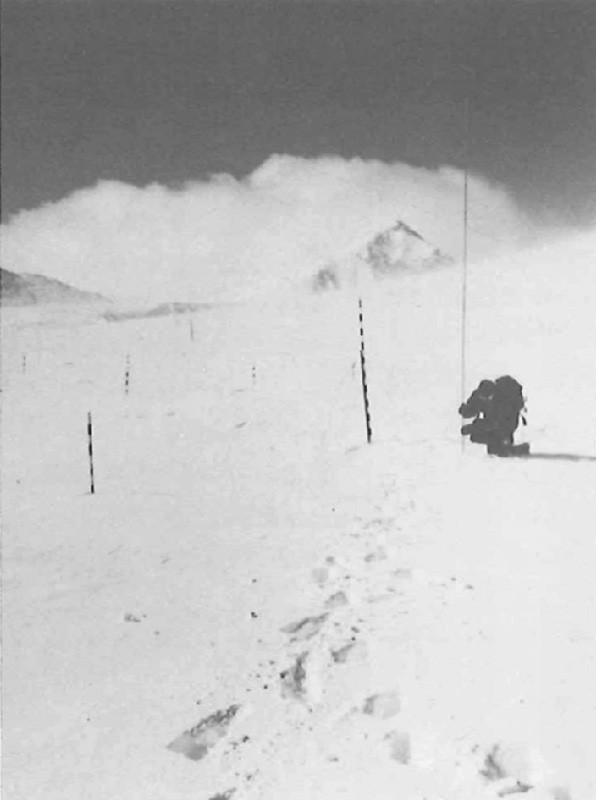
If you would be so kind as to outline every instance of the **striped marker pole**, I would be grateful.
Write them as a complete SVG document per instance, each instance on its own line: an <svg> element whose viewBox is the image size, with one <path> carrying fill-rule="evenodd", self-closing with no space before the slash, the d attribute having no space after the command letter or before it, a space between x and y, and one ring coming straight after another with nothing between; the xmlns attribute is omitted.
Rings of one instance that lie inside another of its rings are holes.
<svg viewBox="0 0 596 800"><path fill-rule="evenodd" d="M87 430L88 438L88 447L90 471L90 490L91 494L95 494L94 473L93 448L93 433L91 412L88 412Z"/></svg>
<svg viewBox="0 0 596 800"><path fill-rule="evenodd" d="M127 354L126 358L125 375L125 380L124 385L125 395L129 395L130 377L130 354Z"/></svg>
<svg viewBox="0 0 596 800"><path fill-rule="evenodd" d="M23 375L26 371L27 361L26 354L23 354L22 357L22 369Z"/></svg>
<svg viewBox="0 0 596 800"><path fill-rule="evenodd" d="M360 297L358 302L359 310L360 342L360 354L361 374L363 398L366 423L367 441L370 445L372 438L372 431L368 395L366 371L365 346L364 341L363 312L362 300Z"/></svg>
<svg viewBox="0 0 596 800"><path fill-rule="evenodd" d="M194 341L194 327L192 317L189 317L189 323L190 339L193 343Z"/></svg>

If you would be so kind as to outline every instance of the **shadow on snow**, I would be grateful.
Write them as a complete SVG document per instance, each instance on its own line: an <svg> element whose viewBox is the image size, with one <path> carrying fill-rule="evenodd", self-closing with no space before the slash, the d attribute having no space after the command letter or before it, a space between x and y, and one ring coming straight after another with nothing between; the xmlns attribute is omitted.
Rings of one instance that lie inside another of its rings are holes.
<svg viewBox="0 0 596 800"><path fill-rule="evenodd" d="M564 453L531 452L524 458L547 460L556 460L578 462L596 462L596 456Z"/></svg>

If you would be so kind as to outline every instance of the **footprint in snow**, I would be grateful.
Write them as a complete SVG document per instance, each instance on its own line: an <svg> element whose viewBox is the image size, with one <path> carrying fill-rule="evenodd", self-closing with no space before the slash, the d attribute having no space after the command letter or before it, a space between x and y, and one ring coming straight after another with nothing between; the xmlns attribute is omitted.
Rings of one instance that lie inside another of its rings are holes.
<svg viewBox="0 0 596 800"><path fill-rule="evenodd" d="M332 610L343 606L348 605L348 598L345 592L340 590L331 595L325 602L325 606L328 610Z"/></svg>
<svg viewBox="0 0 596 800"><path fill-rule="evenodd" d="M282 682L281 693L283 697L299 700L307 704L316 704L321 700L323 692L323 683L320 659L315 652L304 652L299 655L292 666L280 674Z"/></svg>
<svg viewBox="0 0 596 800"><path fill-rule="evenodd" d="M406 732L396 730L392 730L385 735L385 740L389 743L390 755L391 758L401 764L409 764L411 760L411 742L410 735Z"/></svg>
<svg viewBox="0 0 596 800"><path fill-rule="evenodd" d="M336 579L338 575L338 568L334 556L328 556L325 560L325 566L314 568L311 573L313 582L322 587L330 581Z"/></svg>
<svg viewBox="0 0 596 800"><path fill-rule="evenodd" d="M387 692L379 693L367 697L364 702L362 708L363 713L374 717L378 719L385 720L397 715L401 710L401 699L398 691L388 691Z"/></svg>
<svg viewBox="0 0 596 800"><path fill-rule="evenodd" d="M303 641L310 639L320 631L328 617L328 613L326 612L318 616L307 616L295 622L290 623L281 628L282 632L292 634L291 642Z"/></svg>
<svg viewBox="0 0 596 800"><path fill-rule="evenodd" d="M355 638L338 648L331 651L331 656L334 663L339 664L352 663L358 661L362 661L366 659L368 654L368 651L365 643L361 641L357 641Z"/></svg>

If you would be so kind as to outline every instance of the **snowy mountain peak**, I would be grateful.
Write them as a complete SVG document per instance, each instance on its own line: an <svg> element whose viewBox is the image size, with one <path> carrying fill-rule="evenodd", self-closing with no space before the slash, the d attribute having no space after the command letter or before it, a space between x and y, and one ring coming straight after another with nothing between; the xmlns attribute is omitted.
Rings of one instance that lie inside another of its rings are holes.
<svg viewBox="0 0 596 800"><path fill-rule="evenodd" d="M415 230L399 219L393 226L378 234L363 247L358 253L359 260L364 262L374 275L384 275L404 270L422 269L431 268L452 262L452 259L430 244Z"/></svg>
<svg viewBox="0 0 596 800"><path fill-rule="evenodd" d="M399 219L390 227L378 233L357 250L338 260L327 264L317 272L312 283L315 290L321 290L339 287L347 275L353 274L355 269L362 269L374 278L378 278L406 272L427 270L453 263L453 259L426 241L418 232Z"/></svg>

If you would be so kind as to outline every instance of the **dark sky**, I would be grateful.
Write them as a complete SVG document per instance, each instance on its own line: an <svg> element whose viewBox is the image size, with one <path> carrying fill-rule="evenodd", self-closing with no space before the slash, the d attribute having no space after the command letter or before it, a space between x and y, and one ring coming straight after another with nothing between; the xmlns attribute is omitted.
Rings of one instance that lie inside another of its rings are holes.
<svg viewBox="0 0 596 800"><path fill-rule="evenodd" d="M6 0L3 6L3 218L108 178L140 185L155 181L171 185L223 171L245 176L274 152L311 156L326 154L395 160L430 168L444 163L464 165L464 101L470 98L469 167L506 184L529 211L583 224L596 218L596 1L512 0L394 0L390 2L225 1L95 0Z"/></svg>

